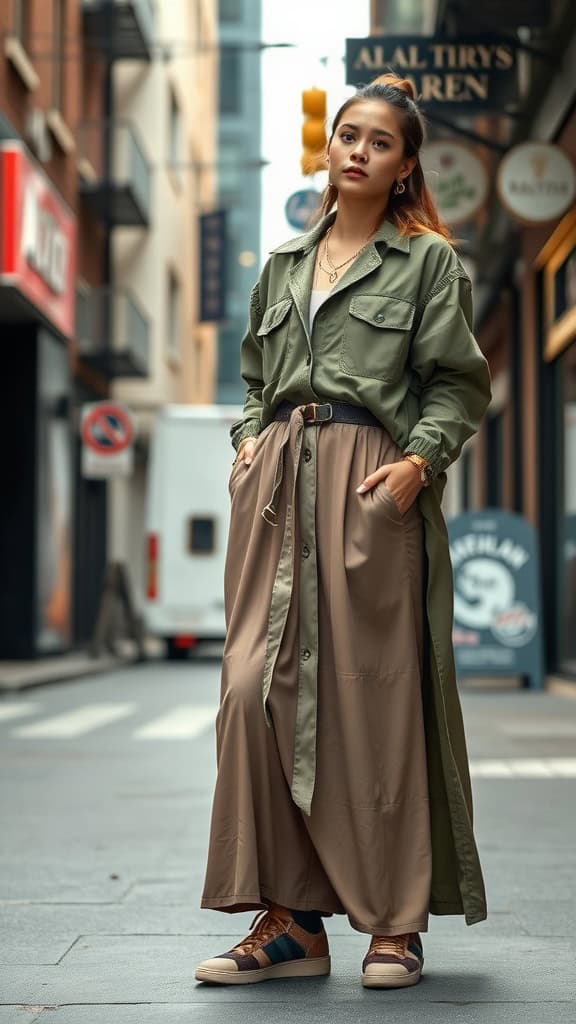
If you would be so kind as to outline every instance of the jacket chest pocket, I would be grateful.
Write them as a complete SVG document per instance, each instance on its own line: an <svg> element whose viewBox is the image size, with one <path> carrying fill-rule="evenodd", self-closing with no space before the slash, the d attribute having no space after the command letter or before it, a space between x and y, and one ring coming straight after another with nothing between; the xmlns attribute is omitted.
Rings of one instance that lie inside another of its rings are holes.
<svg viewBox="0 0 576 1024"><path fill-rule="evenodd" d="M345 373L355 376L369 377L388 382L397 382L402 375L409 351L415 308L411 302L394 297L371 295L359 295L351 299L344 329L342 344L341 367Z"/></svg>
<svg viewBox="0 0 576 1024"><path fill-rule="evenodd" d="M264 383L269 383L279 378L289 343L289 328L292 299L287 298L277 302L265 310L261 324L257 331L257 335L262 339L263 377Z"/></svg>

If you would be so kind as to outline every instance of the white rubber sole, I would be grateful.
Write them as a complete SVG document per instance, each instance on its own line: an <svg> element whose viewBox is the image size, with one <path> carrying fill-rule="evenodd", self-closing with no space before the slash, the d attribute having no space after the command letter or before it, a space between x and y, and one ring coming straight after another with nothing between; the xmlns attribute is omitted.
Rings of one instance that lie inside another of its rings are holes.
<svg viewBox="0 0 576 1024"><path fill-rule="evenodd" d="M275 964L257 970L243 971L218 970L213 968L205 968L200 965L195 972L195 980L220 984L246 984L281 978L296 978L326 975L330 973L331 964L330 956L320 958L302 959Z"/></svg>
<svg viewBox="0 0 576 1024"><path fill-rule="evenodd" d="M370 974L362 973L362 983L364 987L377 988L387 988L406 987L414 985L420 981L422 970L408 974L402 970L397 973L388 973Z"/></svg>

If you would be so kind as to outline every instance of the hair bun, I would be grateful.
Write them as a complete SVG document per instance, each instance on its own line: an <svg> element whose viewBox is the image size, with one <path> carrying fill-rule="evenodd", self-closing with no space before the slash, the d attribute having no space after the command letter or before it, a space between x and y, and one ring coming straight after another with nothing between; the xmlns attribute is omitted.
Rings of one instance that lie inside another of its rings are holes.
<svg viewBox="0 0 576 1024"><path fill-rule="evenodd" d="M393 72L388 72L377 77L370 82L371 85L375 84L388 85L396 88L404 92L415 102L416 100L416 91L412 81L406 78L402 78Z"/></svg>

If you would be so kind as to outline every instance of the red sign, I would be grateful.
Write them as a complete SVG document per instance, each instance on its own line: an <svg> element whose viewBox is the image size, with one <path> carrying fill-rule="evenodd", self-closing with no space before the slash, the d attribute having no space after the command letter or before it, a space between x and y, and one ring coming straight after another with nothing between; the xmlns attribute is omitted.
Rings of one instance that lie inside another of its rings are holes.
<svg viewBox="0 0 576 1024"><path fill-rule="evenodd" d="M132 420L124 408L114 403L101 402L94 405L87 414L84 419L81 433L83 442L94 451L106 455L116 455L128 447L132 442L134 434Z"/></svg>
<svg viewBox="0 0 576 1024"><path fill-rule="evenodd" d="M74 331L76 240L76 220L48 178L34 162L22 145L15 141L0 145L0 191L2 234L0 249L0 284L11 285L16 288L46 316L60 332L70 337Z"/></svg>

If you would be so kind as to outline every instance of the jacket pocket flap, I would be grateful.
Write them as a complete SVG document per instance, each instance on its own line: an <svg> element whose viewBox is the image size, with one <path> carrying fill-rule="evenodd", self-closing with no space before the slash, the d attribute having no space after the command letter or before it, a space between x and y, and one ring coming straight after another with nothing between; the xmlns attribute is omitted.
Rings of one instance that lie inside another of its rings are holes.
<svg viewBox="0 0 576 1024"><path fill-rule="evenodd" d="M415 306L409 301L394 297L373 295L360 295L351 299L349 309L350 314L371 324L372 326L404 330L410 330L414 318Z"/></svg>
<svg viewBox="0 0 576 1024"><path fill-rule="evenodd" d="M261 324L257 331L257 335L265 335L277 327L283 322L291 308L292 304L291 297L281 300L265 310Z"/></svg>

